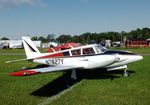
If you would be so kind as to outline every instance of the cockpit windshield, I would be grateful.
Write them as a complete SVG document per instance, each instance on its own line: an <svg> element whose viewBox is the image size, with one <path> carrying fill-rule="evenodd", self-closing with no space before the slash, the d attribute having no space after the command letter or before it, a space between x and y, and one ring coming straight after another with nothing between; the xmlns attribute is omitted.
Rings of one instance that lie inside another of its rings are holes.
<svg viewBox="0 0 150 105"><path fill-rule="evenodd" d="M100 45L96 45L98 46L95 46L95 48L98 54L101 53L102 53L108 50L108 49Z"/></svg>

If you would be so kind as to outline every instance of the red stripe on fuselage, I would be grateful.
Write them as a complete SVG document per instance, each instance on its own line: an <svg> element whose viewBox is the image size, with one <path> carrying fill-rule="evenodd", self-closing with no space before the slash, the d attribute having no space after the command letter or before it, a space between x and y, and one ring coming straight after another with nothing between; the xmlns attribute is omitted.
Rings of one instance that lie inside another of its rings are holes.
<svg viewBox="0 0 150 105"><path fill-rule="evenodd" d="M63 57L64 56L63 53L55 53L57 54L52 54L44 56L38 58L36 59L45 58L58 57Z"/></svg>

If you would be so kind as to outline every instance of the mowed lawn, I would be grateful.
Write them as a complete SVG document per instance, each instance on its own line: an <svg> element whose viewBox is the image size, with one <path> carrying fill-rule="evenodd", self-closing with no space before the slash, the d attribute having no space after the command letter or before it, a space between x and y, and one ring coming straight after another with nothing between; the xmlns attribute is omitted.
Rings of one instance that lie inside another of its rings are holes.
<svg viewBox="0 0 150 105"><path fill-rule="evenodd" d="M121 72L108 72L110 73L102 72L98 72L98 70L89 71L78 73L79 76L81 76L79 81L70 87L74 87L67 92L62 95L58 95L69 89L65 89L66 85L64 81L66 81L65 77L64 77L62 72L55 72L47 74L38 75L22 77L14 77L7 75L12 72L20 69L24 66L29 67L35 67L36 64L25 61L13 63L5 64L4 62L8 60L26 58L22 55L0 55L0 105L56 105L150 105L150 71L149 66L150 60L150 56L144 56L144 59L141 61L133 63L128 65L128 67L130 74L129 78L124 78L121 76ZM149 49L140 49L137 51L145 52L149 51ZM56 95L57 97L52 101L51 99ZM5 50L4 52L8 53L10 51ZM20 52L24 52L21 49ZM130 49L133 50L135 49Z"/></svg>

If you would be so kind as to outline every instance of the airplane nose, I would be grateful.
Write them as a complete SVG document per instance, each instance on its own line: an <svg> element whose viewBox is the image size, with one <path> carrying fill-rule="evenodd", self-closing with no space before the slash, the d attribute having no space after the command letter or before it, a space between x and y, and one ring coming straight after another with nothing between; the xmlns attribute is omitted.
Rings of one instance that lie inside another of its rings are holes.
<svg viewBox="0 0 150 105"><path fill-rule="evenodd" d="M143 56L139 55L136 56L136 61L142 60L143 58Z"/></svg>
<svg viewBox="0 0 150 105"><path fill-rule="evenodd" d="M139 55L139 60L142 60L143 58L143 56Z"/></svg>

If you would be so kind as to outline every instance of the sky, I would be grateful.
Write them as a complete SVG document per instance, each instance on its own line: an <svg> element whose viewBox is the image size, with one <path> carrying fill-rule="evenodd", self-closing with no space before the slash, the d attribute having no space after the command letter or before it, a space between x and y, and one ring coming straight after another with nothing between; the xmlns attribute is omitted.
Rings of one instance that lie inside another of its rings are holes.
<svg viewBox="0 0 150 105"><path fill-rule="evenodd" d="M103 32L114 31L119 32L124 31L128 32L134 29L147 27L150 28L150 0L0 0L0 38L5 37L12 39L19 39L23 36L27 35L31 36L42 36L46 37L49 34L53 34L57 35L66 34L77 35L82 34L86 32L95 32L99 33Z"/></svg>

